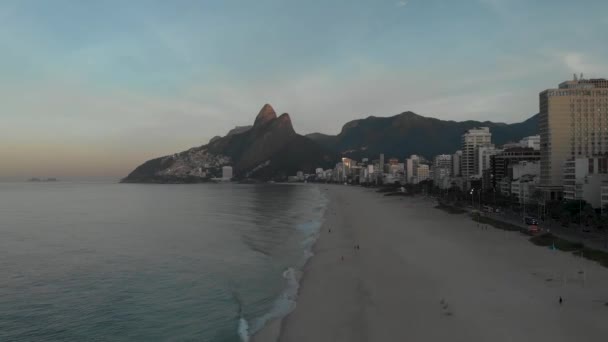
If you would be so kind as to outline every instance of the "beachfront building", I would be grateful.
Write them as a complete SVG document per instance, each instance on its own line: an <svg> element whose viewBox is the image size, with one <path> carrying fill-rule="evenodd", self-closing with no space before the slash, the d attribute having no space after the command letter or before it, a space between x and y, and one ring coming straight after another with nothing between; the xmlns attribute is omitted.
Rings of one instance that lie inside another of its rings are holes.
<svg viewBox="0 0 608 342"><path fill-rule="evenodd" d="M511 189L510 193L518 202L523 204L530 203L532 195L536 189L539 179L538 175L530 175L526 174L512 181L511 182Z"/></svg>
<svg viewBox="0 0 608 342"><path fill-rule="evenodd" d="M453 177L460 177L461 175L461 166L462 152L463 151L459 150L452 155L452 172L451 172Z"/></svg>
<svg viewBox="0 0 608 342"><path fill-rule="evenodd" d="M565 200L583 200L590 204L593 208L600 208L602 205L602 198L601 189L608 181L608 157L596 157L594 158L578 158L564 162L563 171L563 195Z"/></svg>
<svg viewBox="0 0 608 342"><path fill-rule="evenodd" d="M442 154L434 157L433 162L433 166L437 168L444 168L451 169L452 165L452 155L446 154Z"/></svg>
<svg viewBox="0 0 608 342"><path fill-rule="evenodd" d="M488 146L482 146L478 147L477 152L476 162L477 164L476 169L478 178L482 178L484 171L491 169L491 157L500 153L504 150L497 148L492 144Z"/></svg>
<svg viewBox="0 0 608 342"><path fill-rule="evenodd" d="M451 172L451 169L446 167L434 167L433 172L433 177L434 185L440 188L441 189L447 189L451 187L452 180L450 176Z"/></svg>
<svg viewBox="0 0 608 342"><path fill-rule="evenodd" d="M502 152L490 157L491 171L490 179L492 183L492 188L498 188L498 183L504 178L509 176L509 167L520 162L533 162L535 161L540 162L540 151L527 147L518 146L513 148L505 149Z"/></svg>
<svg viewBox="0 0 608 342"><path fill-rule="evenodd" d="M462 147L461 172L462 176L467 180L479 178L481 174L479 167L478 154L478 149L481 147L491 147L491 135L489 127L481 127L479 128L474 128L469 130L462 135Z"/></svg>
<svg viewBox="0 0 608 342"><path fill-rule="evenodd" d="M417 177L417 170L419 165L420 159L420 157L416 155L411 155L410 158L406 159L405 166L405 176L407 180L406 182L409 183L415 184L418 182Z"/></svg>
<svg viewBox="0 0 608 342"><path fill-rule="evenodd" d="M230 181L233 177L233 170L232 166L223 166L222 169L222 180L225 181Z"/></svg>
<svg viewBox="0 0 608 342"><path fill-rule="evenodd" d="M529 136L522 139L519 143L521 147L526 148L531 148L536 151L540 151L540 135L536 135L532 136Z"/></svg>
<svg viewBox="0 0 608 342"><path fill-rule="evenodd" d="M541 169L540 188L547 199L561 199L564 165L564 161L576 158L583 158L608 153L608 134L607 130L608 120L608 79L589 79L579 78L575 76L573 80L562 82L558 88L545 90L539 94L539 105L540 109L539 124L541 143Z"/></svg>
<svg viewBox="0 0 608 342"><path fill-rule="evenodd" d="M540 161L527 161L523 160L518 162L510 164L509 165L505 176L500 179L500 181L496 182L496 189L502 194L507 196L513 193L514 185L517 189L517 197L521 191L522 192L520 185L524 183L531 183L525 186L530 186L537 187L540 177ZM525 189L526 192L529 189Z"/></svg>
<svg viewBox="0 0 608 342"><path fill-rule="evenodd" d="M404 163L400 163L399 164L398 159L391 159L391 160L388 166L388 175L390 175L391 179L391 184L397 182L401 183L405 183L405 165Z"/></svg>
<svg viewBox="0 0 608 342"><path fill-rule="evenodd" d="M425 180L429 179L430 175L430 169L428 165L424 164L423 165L419 165L417 169L416 182L417 183L421 182Z"/></svg>
<svg viewBox="0 0 608 342"><path fill-rule="evenodd" d="M452 155L446 154L438 155L433 159L433 166L431 170L432 176L435 186L436 186L442 189L446 189L450 187L451 183L452 165Z"/></svg>
<svg viewBox="0 0 608 342"><path fill-rule="evenodd" d="M536 161L520 161L520 162L510 165L508 171L508 176L512 179L516 179L520 177L525 175L540 176L540 162Z"/></svg>
<svg viewBox="0 0 608 342"><path fill-rule="evenodd" d="M510 196L511 192L511 179L508 177L506 177L496 184L496 188L499 193L505 196Z"/></svg>

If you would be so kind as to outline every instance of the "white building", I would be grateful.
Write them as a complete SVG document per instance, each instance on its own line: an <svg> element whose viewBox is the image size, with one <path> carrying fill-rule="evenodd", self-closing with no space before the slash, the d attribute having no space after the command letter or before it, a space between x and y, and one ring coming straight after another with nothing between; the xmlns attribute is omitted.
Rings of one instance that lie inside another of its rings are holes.
<svg viewBox="0 0 608 342"><path fill-rule="evenodd" d="M491 156L504 152L502 149L497 149L493 144L488 146L482 146L478 147L477 152L476 162L477 164L476 168L477 172L477 177L481 178L483 175L483 171L487 170L491 168Z"/></svg>
<svg viewBox="0 0 608 342"><path fill-rule="evenodd" d="M233 168L230 166L223 166L222 169L222 180L225 181L230 181L233 177Z"/></svg>
<svg viewBox="0 0 608 342"><path fill-rule="evenodd" d="M407 180L407 183L417 183L416 177L417 175L417 170L419 165L420 157L416 155L411 155L410 158L406 159L405 168L405 176Z"/></svg>
<svg viewBox="0 0 608 342"><path fill-rule="evenodd" d="M462 176L466 179L474 178L482 173L479 169L478 156L477 148L491 146L491 135L489 127L481 127L479 128L474 128L469 130L462 135L462 151L461 172Z"/></svg>
<svg viewBox="0 0 608 342"><path fill-rule="evenodd" d="M571 160L565 161L563 165L563 195L565 200L583 200L590 204L593 208L600 208L602 205L602 188L608 181L608 158L604 157L595 157L591 158L578 158Z"/></svg>
<svg viewBox="0 0 608 342"><path fill-rule="evenodd" d="M540 175L540 161L521 161L519 162L508 166L509 170L508 172L511 179L517 179L525 175L529 175L538 176Z"/></svg>
<svg viewBox="0 0 608 342"><path fill-rule="evenodd" d="M537 151L541 150L540 149L540 135L533 135L535 136L530 136L523 138L520 142L521 147L525 147L532 148Z"/></svg>
<svg viewBox="0 0 608 342"><path fill-rule="evenodd" d="M452 165L452 155L445 154L435 156L433 163L434 167L439 168L446 168L451 169Z"/></svg>
<svg viewBox="0 0 608 342"><path fill-rule="evenodd" d="M451 187L451 178L450 176L451 172L451 168L443 167L436 167L434 168L433 177L434 185L440 188L441 189L447 189Z"/></svg>
<svg viewBox="0 0 608 342"><path fill-rule="evenodd" d="M535 190L539 182L539 175L524 175L519 178L512 181L511 184L511 194L517 198L520 203L526 204L531 202L531 197Z"/></svg>

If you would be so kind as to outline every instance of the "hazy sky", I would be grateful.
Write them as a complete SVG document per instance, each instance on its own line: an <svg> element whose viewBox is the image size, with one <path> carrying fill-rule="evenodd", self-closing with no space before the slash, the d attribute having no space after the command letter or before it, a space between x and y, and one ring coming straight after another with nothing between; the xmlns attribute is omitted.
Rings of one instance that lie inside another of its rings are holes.
<svg viewBox="0 0 608 342"><path fill-rule="evenodd" d="M537 112L538 92L572 77L572 72L583 72L590 77L608 77L608 0L297 0L200 0L196 1L0 0L0 177L22 177L123 176L144 160L206 143L211 136L224 134L235 125L250 124L263 104L269 101L278 112L289 112L298 133L322 132L336 134L347 120L373 115L387 116L410 110L422 115L454 120L469 119L518 122Z"/></svg>

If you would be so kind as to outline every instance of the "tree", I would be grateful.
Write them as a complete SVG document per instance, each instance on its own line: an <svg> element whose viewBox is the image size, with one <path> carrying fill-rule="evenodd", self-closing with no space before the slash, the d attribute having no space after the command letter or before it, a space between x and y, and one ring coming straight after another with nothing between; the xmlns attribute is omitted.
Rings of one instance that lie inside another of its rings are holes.
<svg viewBox="0 0 608 342"><path fill-rule="evenodd" d="M594 221L596 215L595 211L591 205L587 204L583 207L583 208L582 212L578 215L582 215L580 217L581 221L580 222L585 224L586 225L592 224Z"/></svg>
<svg viewBox="0 0 608 342"><path fill-rule="evenodd" d="M572 216L569 211L563 211L560 216L560 221L563 226L567 226L570 224Z"/></svg>

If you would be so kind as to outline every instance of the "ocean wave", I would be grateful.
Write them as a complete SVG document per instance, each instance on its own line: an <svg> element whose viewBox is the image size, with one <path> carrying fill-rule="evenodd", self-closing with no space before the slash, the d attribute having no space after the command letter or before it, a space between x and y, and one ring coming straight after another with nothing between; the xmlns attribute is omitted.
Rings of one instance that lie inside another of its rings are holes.
<svg viewBox="0 0 608 342"><path fill-rule="evenodd" d="M271 310L267 313L251 322L251 327L245 320L244 323L239 322L239 335L242 341L245 342L249 340L250 333L255 333L262 329L265 325L274 320L282 318L289 314L296 307L296 303L299 286L299 280L301 276L301 272L294 268L291 267L283 272L283 277L286 281L287 285L286 287L279 297L275 300ZM243 330L244 324L247 328L247 330ZM247 334L243 336L242 331Z"/></svg>
<svg viewBox="0 0 608 342"><path fill-rule="evenodd" d="M316 218L310 219L295 226L296 230L302 233L303 238L301 243L303 247L303 257L297 266L287 268L282 275L286 282L286 286L280 296L275 300L271 310L265 314L255 319L251 320L250 324L242 318L239 322L239 336L243 342L248 341L250 336L261 330L265 326L273 320L281 319L286 316L295 309L297 300L302 273L301 269L314 254L312 249L319 236L320 229L323 223L326 208L329 201L325 195L319 190L318 195L320 205L313 208L312 213Z"/></svg>
<svg viewBox="0 0 608 342"><path fill-rule="evenodd" d="M240 339L244 342L248 342L249 340L249 325L247 321L242 315L239 319L239 322L237 331Z"/></svg>

